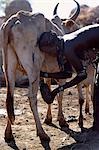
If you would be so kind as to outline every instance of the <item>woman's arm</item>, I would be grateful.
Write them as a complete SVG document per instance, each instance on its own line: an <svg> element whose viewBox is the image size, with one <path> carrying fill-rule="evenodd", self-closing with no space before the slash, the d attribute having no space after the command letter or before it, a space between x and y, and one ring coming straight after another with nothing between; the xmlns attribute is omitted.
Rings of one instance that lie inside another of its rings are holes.
<svg viewBox="0 0 99 150"><path fill-rule="evenodd" d="M70 63L74 68L77 74L76 77L75 77L71 80L70 81L65 83L63 86L59 86L59 87L55 89L51 92L52 97L53 101L54 99L58 92L59 94L60 91L64 91L64 89L71 87L75 85L76 85L82 81L87 78L87 74L85 69L84 68L82 63L78 56L77 56L75 51L73 51L73 49L70 51L65 51L65 54L66 60L67 58Z"/></svg>

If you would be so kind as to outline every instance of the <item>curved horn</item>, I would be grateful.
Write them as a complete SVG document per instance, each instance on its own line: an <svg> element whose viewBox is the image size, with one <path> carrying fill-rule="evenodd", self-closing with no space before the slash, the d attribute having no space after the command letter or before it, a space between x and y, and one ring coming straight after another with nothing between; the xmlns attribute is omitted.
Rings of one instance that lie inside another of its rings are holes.
<svg viewBox="0 0 99 150"><path fill-rule="evenodd" d="M73 15L68 19L70 19L74 21L75 21L78 16L80 12L80 7L79 3L75 0L74 0L77 5L77 8Z"/></svg>
<svg viewBox="0 0 99 150"><path fill-rule="evenodd" d="M54 15L58 14L57 13L57 8L59 4L58 2L54 9L53 14Z"/></svg>
<svg viewBox="0 0 99 150"><path fill-rule="evenodd" d="M71 17L69 17L68 20L72 20L75 21L78 16L80 12L80 7L79 3L75 0L74 0L77 5L76 11L75 11ZM61 19L62 21L66 21L67 19Z"/></svg>

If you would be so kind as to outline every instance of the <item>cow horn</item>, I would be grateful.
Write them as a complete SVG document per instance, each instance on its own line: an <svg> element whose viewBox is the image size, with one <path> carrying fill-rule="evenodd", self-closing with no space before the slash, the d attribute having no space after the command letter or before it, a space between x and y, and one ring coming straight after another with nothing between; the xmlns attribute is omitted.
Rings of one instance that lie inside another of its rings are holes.
<svg viewBox="0 0 99 150"><path fill-rule="evenodd" d="M68 19L70 19L74 21L75 21L78 16L80 12L80 7L79 3L75 0L74 0L77 5L77 8L73 15Z"/></svg>
<svg viewBox="0 0 99 150"><path fill-rule="evenodd" d="M68 20L72 20L75 21L78 16L80 12L80 7L79 3L75 0L74 0L77 5L76 11L75 11L71 17L69 17ZM61 19L62 21L66 21L67 19Z"/></svg>
<svg viewBox="0 0 99 150"><path fill-rule="evenodd" d="M59 4L58 2L54 9L53 14L54 15L58 14L57 13L57 8Z"/></svg>
<svg viewBox="0 0 99 150"><path fill-rule="evenodd" d="M75 11L71 17L69 17L68 20L72 20L75 21L78 16L80 12L80 7L79 3L75 0L74 1L77 5L76 11ZM58 2L54 9L53 14L54 15L58 14L57 13L57 9L59 4ZM67 19L61 19L62 21L66 21Z"/></svg>

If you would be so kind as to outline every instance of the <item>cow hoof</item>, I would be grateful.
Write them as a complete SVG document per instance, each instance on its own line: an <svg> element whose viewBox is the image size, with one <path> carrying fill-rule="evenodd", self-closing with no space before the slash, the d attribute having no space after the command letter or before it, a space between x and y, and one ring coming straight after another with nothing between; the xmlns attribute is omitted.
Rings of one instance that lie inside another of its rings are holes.
<svg viewBox="0 0 99 150"><path fill-rule="evenodd" d="M48 125L52 124L52 118L48 119L50 118L45 118L44 123Z"/></svg>

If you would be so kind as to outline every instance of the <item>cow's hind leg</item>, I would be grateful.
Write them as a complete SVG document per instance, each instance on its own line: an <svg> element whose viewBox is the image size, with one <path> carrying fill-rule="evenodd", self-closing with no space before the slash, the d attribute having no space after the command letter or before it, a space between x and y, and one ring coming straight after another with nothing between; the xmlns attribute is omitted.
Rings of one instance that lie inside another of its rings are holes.
<svg viewBox="0 0 99 150"><path fill-rule="evenodd" d="M38 111L37 104L37 96L39 84L40 78L39 80L40 76L40 69L37 65L36 67L37 64L34 63L33 65L33 63L31 59L30 60L31 56L30 54L29 59L25 59L25 62L24 59L24 55L22 58L20 54L19 58L20 56L20 60L27 73L29 81L29 97L30 107L32 112L34 116L34 118L36 125L37 132L37 136L39 136L41 140L49 141L50 139L49 137L45 132L41 124ZM28 57L28 54L27 55Z"/></svg>
<svg viewBox="0 0 99 150"><path fill-rule="evenodd" d="M14 110L13 102L14 104L13 100L14 101L13 95L14 89L14 81L12 76L11 75L12 79L8 81L7 89L7 93L6 104L7 112L8 116L6 129L5 132L5 141L8 142L12 141L14 139L12 133L11 124L13 124L15 119Z"/></svg>
<svg viewBox="0 0 99 150"><path fill-rule="evenodd" d="M42 127L39 116L37 106L37 93L39 84L39 80L36 74L36 77L34 73L31 77L29 74L29 93L30 91L29 96L29 100L31 109L33 113L36 124L37 132L37 136L39 136L41 140L48 141L50 140L49 136L46 134ZM36 78L33 78L34 77Z"/></svg>
<svg viewBox="0 0 99 150"><path fill-rule="evenodd" d="M13 97L11 91L12 91L9 85L7 88L7 94L6 105L8 117L7 120L7 125L5 131L5 141L8 142L12 141L14 139L13 136L11 127L11 123L12 125L15 119L14 110L13 101Z"/></svg>
<svg viewBox="0 0 99 150"><path fill-rule="evenodd" d="M57 119L59 122L60 127L69 127L69 126L65 119L62 108L63 92L62 90L61 92L59 92L58 96L57 94L58 106L58 114ZM58 83L60 86L64 84L65 81L66 83L66 80L59 80Z"/></svg>
<svg viewBox="0 0 99 150"><path fill-rule="evenodd" d="M5 68L6 68L5 71L6 82L7 90L6 106L8 118L7 120L7 124L5 132L5 141L8 142L12 141L13 139L12 131L11 126L11 124L13 124L15 119L14 110L14 105L13 107L14 100L13 96L14 94L15 78L16 62L17 64L16 58L13 52L13 50L12 52L10 48L9 50L8 57L8 61Z"/></svg>
<svg viewBox="0 0 99 150"><path fill-rule="evenodd" d="M90 115L89 108L89 99L90 101L89 95L90 91L89 90L89 85L88 85L84 88L86 88L86 100L85 109L85 113L88 114L89 113Z"/></svg>
<svg viewBox="0 0 99 150"><path fill-rule="evenodd" d="M62 108L62 104L63 96L63 92L61 92L57 95L58 105L58 115L57 119L59 122L60 127L69 127L69 126L65 119Z"/></svg>
<svg viewBox="0 0 99 150"><path fill-rule="evenodd" d="M45 123L48 125L50 125L52 122L52 117L51 108L51 104L48 104L47 114L45 119L44 122ZM46 82L50 89L51 89L51 79L46 79Z"/></svg>
<svg viewBox="0 0 99 150"><path fill-rule="evenodd" d="M9 119L7 121L7 125L5 131L5 138L4 136L5 142L10 143L8 142L14 141L14 138L12 132L11 123Z"/></svg>
<svg viewBox="0 0 99 150"><path fill-rule="evenodd" d="M80 108L79 121L79 125L82 131L83 127L83 119L82 108L84 103L84 99L82 91L82 85L81 84L77 85L77 86L79 98L79 104Z"/></svg>
<svg viewBox="0 0 99 150"><path fill-rule="evenodd" d="M51 108L51 104L48 104L47 114L45 119L44 122L45 123L48 125L50 125L52 122L52 117Z"/></svg>
<svg viewBox="0 0 99 150"><path fill-rule="evenodd" d="M61 92L57 95L58 105L58 115L57 120L59 121L59 125L62 127L68 127L68 125L64 117L64 115L62 109L62 102L63 96L63 92ZM47 113L44 123L47 123L45 124L50 125L52 122L52 117L51 108L51 104L48 105ZM51 80L50 79L46 79L46 82L50 89L51 89ZM62 81L59 83L62 84Z"/></svg>

